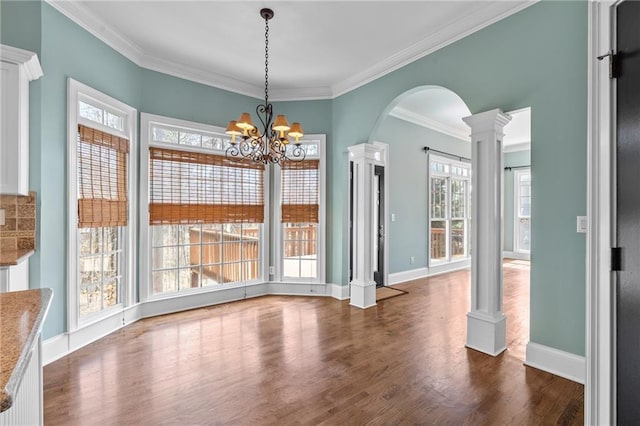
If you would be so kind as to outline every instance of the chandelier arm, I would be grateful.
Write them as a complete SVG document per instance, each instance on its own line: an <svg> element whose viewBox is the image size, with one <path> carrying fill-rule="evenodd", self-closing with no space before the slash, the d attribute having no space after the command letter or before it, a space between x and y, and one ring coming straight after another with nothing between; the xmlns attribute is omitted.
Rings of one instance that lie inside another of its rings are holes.
<svg viewBox="0 0 640 426"><path fill-rule="evenodd" d="M238 157L240 154L240 150L238 144L232 144L226 149L225 153L225 157Z"/></svg>
<svg viewBox="0 0 640 426"><path fill-rule="evenodd" d="M304 148L300 145L295 145L290 154L287 158L290 160L296 161L300 161L304 160L306 156L306 152Z"/></svg>
<svg viewBox="0 0 640 426"><path fill-rule="evenodd" d="M272 104L266 104L264 105L258 105L256 108L256 113L262 125L263 130L262 135L256 136L256 142L260 144L260 149L262 152L264 157L268 159L271 149L271 143L272 135L271 124L273 115L272 114Z"/></svg>
<svg viewBox="0 0 640 426"><path fill-rule="evenodd" d="M256 114L261 123L264 130L262 134L263 136L266 135L271 138L271 127L273 115L273 109L271 104L263 104L256 106Z"/></svg>

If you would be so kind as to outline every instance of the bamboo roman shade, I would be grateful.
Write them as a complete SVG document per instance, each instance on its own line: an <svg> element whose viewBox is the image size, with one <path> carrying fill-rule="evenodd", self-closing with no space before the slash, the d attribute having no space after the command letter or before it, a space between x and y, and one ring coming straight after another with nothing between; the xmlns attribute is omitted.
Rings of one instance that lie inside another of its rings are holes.
<svg viewBox="0 0 640 426"><path fill-rule="evenodd" d="M319 160L310 159L298 162L291 161L287 161L282 164L281 200L282 218L282 223L318 223L319 199Z"/></svg>
<svg viewBox="0 0 640 426"><path fill-rule="evenodd" d="M78 125L77 156L78 163L77 170L78 198L78 228L121 226L126 226L128 205L127 192L127 159L129 151L129 140L82 125Z"/></svg>
<svg viewBox="0 0 640 426"><path fill-rule="evenodd" d="M218 155L152 147L150 151L150 203L149 207L150 225L165 224L263 223L264 219L264 165L246 160L231 159Z"/></svg>

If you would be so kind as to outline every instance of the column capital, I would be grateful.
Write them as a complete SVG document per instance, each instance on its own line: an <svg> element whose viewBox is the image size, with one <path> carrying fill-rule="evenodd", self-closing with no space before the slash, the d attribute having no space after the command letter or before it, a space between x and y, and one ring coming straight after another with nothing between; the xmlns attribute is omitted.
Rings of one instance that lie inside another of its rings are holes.
<svg viewBox="0 0 640 426"><path fill-rule="evenodd" d="M383 148L377 145L368 143L363 143L348 147L349 154L350 160L354 161L362 158L367 159L373 161L381 161L381 159Z"/></svg>
<svg viewBox="0 0 640 426"><path fill-rule="evenodd" d="M472 134L490 131L502 132L505 125L511 120L511 116L498 109L491 110L479 113L461 119L471 128Z"/></svg>

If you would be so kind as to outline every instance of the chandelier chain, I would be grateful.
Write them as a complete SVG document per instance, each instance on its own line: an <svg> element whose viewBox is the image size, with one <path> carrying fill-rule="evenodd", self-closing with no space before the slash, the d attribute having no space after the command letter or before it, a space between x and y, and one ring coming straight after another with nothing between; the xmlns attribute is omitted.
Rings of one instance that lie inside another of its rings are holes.
<svg viewBox="0 0 640 426"><path fill-rule="evenodd" d="M269 51L269 21L274 15L273 10L266 8L262 8L259 15L265 19L265 59L264 63L265 75L265 100L264 105L257 105L256 113L262 125L261 130L253 124L249 113L243 112L238 121L230 121L226 133L231 135L231 140L225 154L227 158L238 158L265 164L275 164L282 165L287 161L303 161L307 154L299 139L303 135L301 125L296 122L290 127L284 115L277 115L273 122L274 113L273 108L269 101L268 85ZM294 144L290 146L288 137L296 138ZM236 143L236 136L240 136L241 140Z"/></svg>
<svg viewBox="0 0 640 426"><path fill-rule="evenodd" d="M269 19L265 18L265 106L268 105L268 60L269 58L268 49L269 39L268 41L269 29L268 20Z"/></svg>

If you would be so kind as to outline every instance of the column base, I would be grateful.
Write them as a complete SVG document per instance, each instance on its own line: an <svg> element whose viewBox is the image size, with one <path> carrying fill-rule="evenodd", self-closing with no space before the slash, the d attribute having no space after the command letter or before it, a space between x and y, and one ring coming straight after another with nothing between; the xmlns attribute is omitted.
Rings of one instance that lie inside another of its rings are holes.
<svg viewBox="0 0 640 426"><path fill-rule="evenodd" d="M365 282L355 280L350 283L350 305L356 307L363 309L376 306L376 285L375 281Z"/></svg>
<svg viewBox="0 0 640 426"><path fill-rule="evenodd" d="M506 317L503 313L497 318L492 316L476 312L469 312L467 315L467 340L466 347L494 356L496 356L506 350Z"/></svg>

